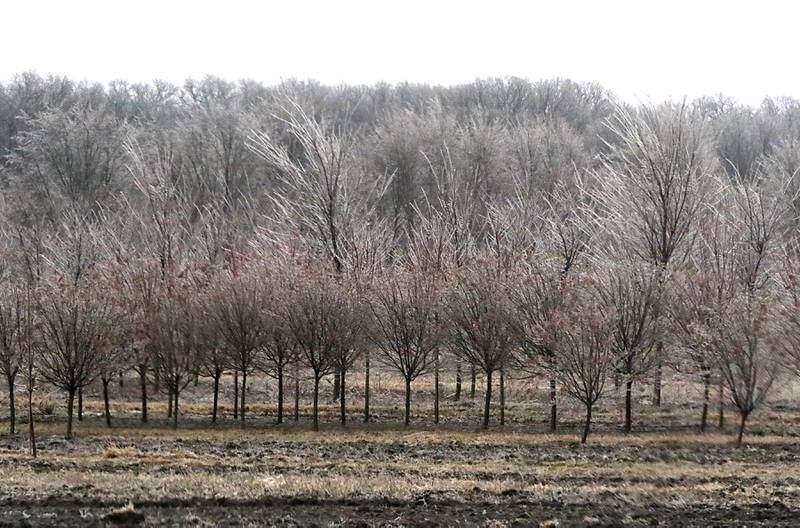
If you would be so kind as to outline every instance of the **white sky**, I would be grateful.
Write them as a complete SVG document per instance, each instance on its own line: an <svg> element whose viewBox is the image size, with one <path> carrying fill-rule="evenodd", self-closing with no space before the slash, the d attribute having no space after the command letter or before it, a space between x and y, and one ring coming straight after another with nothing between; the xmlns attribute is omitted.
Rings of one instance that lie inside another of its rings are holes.
<svg viewBox="0 0 800 528"><path fill-rule="evenodd" d="M4 0L0 9L0 80L7 81L15 74L28 70L102 82L117 79L148 81L157 78L177 83L211 74L231 80L246 78L272 83L291 77L314 78L328 84L412 81L449 85L490 76L519 76L534 79L558 77L599 82L627 100L638 101L722 93L756 105L767 95L800 97L799 43L800 2L771 0L749 1L685 0L489 1L481 2L430 0L228 1L129 0Z"/></svg>

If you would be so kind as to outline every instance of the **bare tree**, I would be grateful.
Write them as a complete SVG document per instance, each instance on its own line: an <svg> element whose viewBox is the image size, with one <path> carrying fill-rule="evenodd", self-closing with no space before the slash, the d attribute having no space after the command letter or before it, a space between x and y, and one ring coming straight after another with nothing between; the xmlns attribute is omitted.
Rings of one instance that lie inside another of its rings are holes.
<svg viewBox="0 0 800 528"><path fill-rule="evenodd" d="M36 332L39 322L36 313L36 289L41 279L44 266L42 255L42 231L35 224L33 229L18 227L15 236L21 264L19 268L20 277L24 282L24 317L21 322L20 333L21 354L24 367L23 373L27 395L28 436L31 456L36 459L37 449L33 411L33 394L37 386L38 365L41 348Z"/></svg>
<svg viewBox="0 0 800 528"><path fill-rule="evenodd" d="M646 261L663 266L676 259L683 260L691 248L693 226L699 209L704 203L712 180L709 176L712 166L708 155L702 117L684 104L642 108L636 113L620 108L607 124L614 138L607 145L609 152L604 159L604 169L594 192L600 206L618 222L614 227L622 229L620 235L626 237L631 252Z"/></svg>
<svg viewBox="0 0 800 528"><path fill-rule="evenodd" d="M223 374L230 364L229 354L225 353L216 325L211 324L209 325L201 325L198 329L198 341L196 347L199 371L199 375L210 377L213 383L212 418L212 423L217 423L220 381ZM205 299L201 301L204 310L207 310L207 305L208 301Z"/></svg>
<svg viewBox="0 0 800 528"><path fill-rule="evenodd" d="M102 385L102 389L104 406L104 417L108 428L112 427L111 417L109 387L111 381L122 374L125 368L127 352L125 345L118 339L111 335L105 351L105 355L100 370L99 378ZM117 326L124 326L124 323L118 322Z"/></svg>
<svg viewBox="0 0 800 528"><path fill-rule="evenodd" d="M116 311L112 303L99 284L74 285L55 282L42 287L37 298L37 313L41 321L40 327L41 351L39 355L40 372L44 379L67 393L67 439L72 437L74 399L77 392L91 383L100 373L105 359L111 331L115 323Z"/></svg>
<svg viewBox="0 0 800 528"><path fill-rule="evenodd" d="M8 386L9 396L9 434L14 435L16 431L15 381L24 363L24 322L28 316L25 312L25 289L14 282L14 278L5 278L0 287L0 372L5 378Z"/></svg>
<svg viewBox="0 0 800 528"><path fill-rule="evenodd" d="M442 284L441 288L444 288L448 275L457 265L458 248L454 244L454 233L444 216L438 212L429 216L424 216L418 211L418 219L409 233L404 263L410 273ZM439 424L440 391L440 375L442 360L442 351L448 346L444 338L441 346L436 346L433 352L434 388L434 423ZM456 391L453 398L457 401L461 395L460 361L457 365ZM434 313L434 317L441 328L446 316L440 308Z"/></svg>
<svg viewBox="0 0 800 528"><path fill-rule="evenodd" d="M609 316L613 313L613 307L609 308L584 291L580 293L581 297L571 301L572 310L565 311L558 324L561 328L557 335L555 360L560 381L567 392L586 406L586 416L580 443L586 443L590 430L593 406L603 393L607 374L614 358L614 348L613 325Z"/></svg>
<svg viewBox="0 0 800 528"><path fill-rule="evenodd" d="M298 146L300 154L297 158L272 137L264 132L253 130L248 140L248 145L278 177L280 185L273 197L273 204L278 212L278 219L290 227L330 261L337 272L344 271L346 256L355 224L370 220L374 206L369 198L382 194L387 183L379 178L372 182L368 181L356 163L352 149L353 138L344 130L337 134L325 129L325 124L313 118L295 101L287 97L285 105L279 107L279 115L271 116L285 126Z"/></svg>
<svg viewBox="0 0 800 528"><path fill-rule="evenodd" d="M340 281L337 285L337 299L336 338L335 344L331 351L331 357L336 373L340 379L340 420L342 425L346 425L346 377L347 373L361 356L365 348L367 315L359 291L352 283Z"/></svg>
<svg viewBox="0 0 800 528"><path fill-rule="evenodd" d="M236 207L237 202L252 198L258 191L249 179L256 158L246 146L246 136L250 118L241 96L232 84L216 78L209 77L199 82L187 81L184 89L186 106L178 124L178 135L185 160L186 177L192 181L192 202L199 207L221 199Z"/></svg>
<svg viewBox="0 0 800 528"><path fill-rule="evenodd" d="M780 336L780 346L783 362L788 369L795 374L800 376L800 318L800 241L794 236L783 247L780 256L781 300L779 313L781 329Z"/></svg>
<svg viewBox="0 0 800 528"><path fill-rule="evenodd" d="M21 208L26 207L54 220L66 209L85 215L97 209L101 201L108 198L111 193L120 188L124 154L123 144L124 133L122 127L102 108L78 104L65 109L53 108L36 116L29 116L25 131L18 138L19 146L12 156L10 161L16 183L15 191L21 194L22 200L16 206ZM24 215L32 211L18 211Z"/></svg>
<svg viewBox="0 0 800 528"><path fill-rule="evenodd" d="M384 116L377 125L375 131L368 140L373 140L365 146L367 158L375 163L377 172L392 174L391 182L381 204L382 215L390 219L392 235L396 245L402 246L407 240L408 234L414 230L419 217L415 209L415 203L421 198L425 183L425 163L423 154L426 138L432 134L436 118L430 111L421 115L408 109L399 109ZM434 105L436 110L440 110L440 106Z"/></svg>
<svg viewBox="0 0 800 528"><path fill-rule="evenodd" d="M207 311L208 317L215 326L221 345L225 347L229 360L229 365L242 375L241 381L240 416L242 426L245 426L247 376L253 372L259 362L259 353L265 340L264 295L260 280L252 271L248 270L238 276L219 276L220 284L211 296Z"/></svg>
<svg viewBox="0 0 800 528"><path fill-rule="evenodd" d="M590 244L595 233L598 229L594 222L597 206L593 190L581 173L576 170L570 177L556 183L551 195L545 199L543 210L539 214L538 223L542 225L533 233L540 238L539 244L543 252L557 258L562 276L566 277L583 261L590 248Z"/></svg>
<svg viewBox="0 0 800 528"><path fill-rule="evenodd" d="M296 143L299 154L295 156L274 138L262 131L252 130L248 140L248 147L258 155L277 176L279 184L272 196L272 205L275 211L273 223L278 231L298 236L330 262L337 273L344 272L349 261L358 260L359 241L365 227L377 222L376 205L389 183L389 178L380 177L368 179L359 165L352 149L353 137L344 126L331 131L321 119L315 119L296 101L286 95L285 100L271 117L287 128L292 141ZM334 399L338 399L341 373L337 372L334 381ZM387 239L392 235L384 228L384 235Z"/></svg>
<svg viewBox="0 0 800 528"><path fill-rule="evenodd" d="M427 372L433 363L434 355L442 339L438 316L438 293L434 282L428 277L393 269L389 277L379 277L371 295L370 307L373 315L372 340L380 350L382 363L400 372L405 381L405 426L410 424L411 396L411 385L416 378Z"/></svg>
<svg viewBox="0 0 800 528"><path fill-rule="evenodd" d="M788 186L790 182L770 181L768 174L761 179L752 184L733 185L729 190L730 208L726 211L721 211L732 225L738 235L735 241L736 277L744 289L751 292L765 288L775 275L773 255L780 250L782 242L781 235L786 227L787 213L794 197L786 194L789 190Z"/></svg>
<svg viewBox="0 0 800 528"><path fill-rule="evenodd" d="M666 309L672 344L683 350L686 356L703 381L703 404L700 423L700 432L706 431L709 406L709 397L711 380L716 364L706 336L716 308L727 304L735 296L738 285L735 272L737 235L735 228L713 208L702 223L703 229L699 231L696 249L686 268L677 273L666 292L667 298ZM720 392L720 410L723 410L724 398ZM720 376L720 388L723 383Z"/></svg>
<svg viewBox="0 0 800 528"><path fill-rule="evenodd" d="M113 274L113 280L125 313L129 335L124 363L139 376L141 406L140 411L140 419L145 424L148 419L148 405L147 376L154 370L153 351L154 342L152 334L153 326L153 318L157 310L162 283L161 275L156 271L157 267L152 260L140 254L122 252L112 265L107 267L108 271Z"/></svg>
<svg viewBox="0 0 800 528"><path fill-rule="evenodd" d="M562 186L573 177L574 173L581 171L589 166L589 154L582 139L570 125L557 116L549 116L544 118L525 120L517 126L509 127L507 131L508 135L512 173L517 179L517 192L528 199L537 200L541 198L554 202L558 187Z"/></svg>
<svg viewBox="0 0 800 528"><path fill-rule="evenodd" d="M24 365L25 367L24 376L26 384L27 400L27 413L30 451L33 458L37 458L37 449L33 411L33 392L35 391L37 382L38 347L34 345L34 329L35 325L34 314L34 306L32 298L32 289L29 284L26 289L25 302L25 312L26 316L23 322L22 328L24 353Z"/></svg>
<svg viewBox="0 0 800 528"><path fill-rule="evenodd" d="M718 211L719 216L727 225L730 236L715 240L715 244L728 244L728 249L711 251L714 265L703 270L711 281L712 289L720 293L709 297L704 315L694 323L706 333L706 345L740 415L737 445L741 445L744 430L748 417L766 398L778 373L781 329L780 303L776 296L776 275L773 258L780 248L780 234L786 220L787 197L784 191L786 182L774 182L764 175L752 182L735 185L729 188L725 208Z"/></svg>
<svg viewBox="0 0 800 528"><path fill-rule="evenodd" d="M104 236L112 241L108 246L126 271L123 275L136 334L134 368L139 373L142 390L142 419L146 421L146 374L149 369L152 373L156 392L160 385L162 364L159 359L166 351L158 349L164 341L164 335L159 332L157 317L161 311L162 296L169 297L179 278L187 276L191 263L189 256L191 243L191 220L194 209L182 189L181 160L172 141L159 137L143 143L131 138L124 144L129 161L128 169L132 177L135 191L124 201L122 209L130 220L122 223L133 235L130 240ZM176 357L161 357L172 370L172 382L166 384L168 399L168 416L172 415L174 393L170 392L183 383L175 383L175 374L181 369L176 367Z"/></svg>
<svg viewBox="0 0 800 528"><path fill-rule="evenodd" d="M284 411L285 380L288 368L298 362L297 345L291 332L284 323L281 312L284 307L280 305L284 300L279 291L284 285L282 281L284 275L278 273L276 278L266 280L265 311L263 315L264 332L260 368L268 375L274 378L278 383L277 406L277 424L283 423ZM299 398L299 393L294 396Z"/></svg>
<svg viewBox="0 0 800 528"><path fill-rule="evenodd" d="M560 318L566 299L564 289L571 279L565 276L553 266L541 265L537 266L531 265L515 273L509 295L513 312L509 318L520 353L520 368L530 371L542 368L550 375L550 397L551 401L550 430L555 432L557 421L557 407L556 396L558 372L555 359L557 334L559 329L558 325L553 323Z"/></svg>
<svg viewBox="0 0 800 528"><path fill-rule="evenodd" d="M335 370L334 353L338 345L339 333L342 329L341 313L342 301L338 294L334 277L314 269L306 268L297 271L290 279L283 304L284 308L280 314L284 324L288 328L302 355L306 366L312 371L314 388L313 395L313 430L319 430L319 384L321 379Z"/></svg>
<svg viewBox="0 0 800 528"><path fill-rule="evenodd" d="M153 356L163 382L171 399L173 428L177 428L179 416L179 401L181 392L188 386L197 370L198 356L197 352L198 328L200 324L199 315L199 308L195 302L191 300L192 290L185 284L173 284L171 288L157 305L152 320L153 327L149 333L153 338Z"/></svg>
<svg viewBox="0 0 800 528"><path fill-rule="evenodd" d="M642 377L659 364L658 347L662 341L664 333L663 292L663 271L646 263L622 262L610 266L600 274L598 284L599 296L608 307L608 313L615 314L608 320L612 327L613 345L615 354L614 369L625 378L625 432L630 432L632 404L631 399L631 390L634 381Z"/></svg>
<svg viewBox="0 0 800 528"><path fill-rule="evenodd" d="M713 157L709 155L703 115L682 103L640 108L636 113L619 107L608 123L611 138L607 143L608 154L603 158L603 168L594 190L601 216L609 218L603 221L604 226L611 226L612 236L622 250L664 269L672 262L682 262L689 253L693 244L693 230L700 207L704 204L712 181L711 175ZM661 363L656 357L654 393L654 404L661 405Z"/></svg>
<svg viewBox="0 0 800 528"><path fill-rule="evenodd" d="M761 405L767 396L779 372L780 364L774 333L778 332L775 328L774 300L759 292L754 294L745 292L738 295L724 306L720 306L714 316L709 337L710 345L724 381L730 392L730 398L740 413L740 421L736 442L737 446L741 446L747 419L757 407Z"/></svg>
<svg viewBox="0 0 800 528"><path fill-rule="evenodd" d="M466 270L455 280L446 311L451 334L450 338L455 354L467 362L473 363L486 374L486 388L483 418L483 429L488 428L492 393L492 376L512 359L514 331L509 322L510 308L502 284L498 282L494 276L489 276L473 270Z"/></svg>

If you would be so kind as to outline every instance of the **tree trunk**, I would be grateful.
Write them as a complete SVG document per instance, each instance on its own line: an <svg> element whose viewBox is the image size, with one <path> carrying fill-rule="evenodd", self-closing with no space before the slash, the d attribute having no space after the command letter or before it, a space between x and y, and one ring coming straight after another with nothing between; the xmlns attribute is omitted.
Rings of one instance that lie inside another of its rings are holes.
<svg viewBox="0 0 800 528"><path fill-rule="evenodd" d="M406 377L405 380L405 418L404 423L407 427L410 423L410 417L411 395L411 382L410 378Z"/></svg>
<svg viewBox="0 0 800 528"><path fill-rule="evenodd" d="M78 389L78 402L77 417L79 422L82 422L83 418L83 406L82 387Z"/></svg>
<svg viewBox="0 0 800 528"><path fill-rule="evenodd" d="M247 374L246 370L242 371L241 395L240 406L240 410L241 426L244 428L246 424L245 420L246 412L246 394L245 396L247 378Z"/></svg>
<svg viewBox="0 0 800 528"><path fill-rule="evenodd" d="M364 423L368 423L370 419L370 354L368 349L365 353L365 385L364 408ZM380 382L380 376L379 379Z"/></svg>
<svg viewBox="0 0 800 528"><path fill-rule="evenodd" d="M626 434L631 432L632 421L631 417L632 413L632 379L627 379L625 386L625 421L624 430Z"/></svg>
<svg viewBox="0 0 800 528"><path fill-rule="evenodd" d="M318 411L319 411L318 405L319 393L319 375L315 373L314 387L313 394L313 431L319 431Z"/></svg>
<svg viewBox="0 0 800 528"><path fill-rule="evenodd" d="M72 439L73 419L73 411L75 395L75 389L71 389L73 390L68 391L67 410L67 420L66 439Z"/></svg>
<svg viewBox="0 0 800 528"><path fill-rule="evenodd" d="M160 371L159 369L155 369L154 374L154 391L156 394L159 393L160 389Z"/></svg>
<svg viewBox="0 0 800 528"><path fill-rule="evenodd" d="M213 378L213 393L212 416L212 423L217 423L218 406L219 386L221 372L215 374Z"/></svg>
<svg viewBox="0 0 800 528"><path fill-rule="evenodd" d="M173 416L173 393L172 389L169 385L167 389L168 395L168 408L167 417L170 418Z"/></svg>
<svg viewBox="0 0 800 528"><path fill-rule="evenodd" d="M736 444L737 448L742 446L743 434L745 429L746 421L748 417L749 413L744 412L740 412L741 417L738 432Z"/></svg>
<svg viewBox="0 0 800 528"><path fill-rule="evenodd" d="M107 427L110 428L112 427L111 423L111 419L109 401L109 395L108 388L111 378L104 378L100 381L102 381L103 388L104 410L104 414Z"/></svg>
<svg viewBox="0 0 800 528"><path fill-rule="evenodd" d="M470 374L471 378L470 385L470 399L474 399L476 394L476 368L473 362L470 366Z"/></svg>
<svg viewBox="0 0 800 528"><path fill-rule="evenodd" d="M299 421L299 409L300 395L299 372L299 367L296 361L294 369L294 379L295 383L294 390L294 421L297 422Z"/></svg>
<svg viewBox="0 0 800 528"><path fill-rule="evenodd" d="M485 403L484 410L483 423L482 428L487 430L489 425L490 407L491 402L492 382L492 372L488 371L486 375L486 382Z"/></svg>
<svg viewBox="0 0 800 528"><path fill-rule="evenodd" d="M505 424L505 380L504 369L500 369L500 424L501 426Z"/></svg>
<svg viewBox="0 0 800 528"><path fill-rule="evenodd" d="M15 387L15 372L14 374L7 376L8 387L9 393L9 435L15 435L16 431L16 420L15 397L14 391Z"/></svg>
<svg viewBox="0 0 800 528"><path fill-rule="evenodd" d="M439 423L439 409L440 391L439 368L439 352L438 347L435 351L434 364L434 423L437 424Z"/></svg>
<svg viewBox="0 0 800 528"><path fill-rule="evenodd" d="M140 372L141 396L141 422L146 423L148 418L147 415L147 389L146 372L143 368Z"/></svg>
<svg viewBox="0 0 800 528"><path fill-rule="evenodd" d="M284 389L284 383L283 368L278 366L277 373L278 394L277 396L278 400L277 405L277 423L282 425L283 421L283 411Z"/></svg>
<svg viewBox="0 0 800 528"><path fill-rule="evenodd" d="M177 429L178 425L179 407L179 391L175 390L173 395L174 397L173 423L173 429Z"/></svg>
<svg viewBox="0 0 800 528"><path fill-rule="evenodd" d="M461 363L460 361L457 361L456 366L456 384L454 396L454 401L458 402L460 400L462 387Z"/></svg>
<svg viewBox="0 0 800 528"><path fill-rule="evenodd" d="M557 431L557 387L555 378L551 378L549 383L550 387L550 401L551 405L550 422L550 431L554 433Z"/></svg>
<svg viewBox="0 0 800 528"><path fill-rule="evenodd" d="M340 395L341 391L341 387L340 385L342 372L338 367L335 371L334 383L333 388L333 394L332 399L334 402L339 400Z"/></svg>
<svg viewBox="0 0 800 528"><path fill-rule="evenodd" d="M587 403L586 408L586 414L585 423L581 439L581 444L585 444L587 440L590 430L591 419L592 413L592 405Z"/></svg>
<svg viewBox="0 0 800 528"><path fill-rule="evenodd" d="M35 432L33 417L32 400L32 396L34 389L32 378L32 369L29 368L28 391L28 409L29 441L32 458L37 458L37 452Z"/></svg>
<svg viewBox="0 0 800 528"><path fill-rule="evenodd" d="M346 422L346 372L345 368L340 370L341 375L340 394L340 415L341 425L345 426Z"/></svg>
<svg viewBox="0 0 800 528"><path fill-rule="evenodd" d="M706 431L709 402L710 392L710 373L704 373L702 377L703 377L703 384L704 388L703 403L700 427L700 432L703 433Z"/></svg>
<svg viewBox="0 0 800 528"><path fill-rule="evenodd" d="M656 366L654 378L653 395L653 405L657 407L661 407L662 379L662 372L661 357L663 345L660 341L657 345L658 362Z"/></svg>
<svg viewBox="0 0 800 528"><path fill-rule="evenodd" d="M718 391L719 395L719 399L718 422L718 426L720 429L724 428L724 382L721 376L720 378Z"/></svg>
<svg viewBox="0 0 800 528"><path fill-rule="evenodd" d="M239 392L238 371L234 369L234 420L238 419L239 409Z"/></svg>

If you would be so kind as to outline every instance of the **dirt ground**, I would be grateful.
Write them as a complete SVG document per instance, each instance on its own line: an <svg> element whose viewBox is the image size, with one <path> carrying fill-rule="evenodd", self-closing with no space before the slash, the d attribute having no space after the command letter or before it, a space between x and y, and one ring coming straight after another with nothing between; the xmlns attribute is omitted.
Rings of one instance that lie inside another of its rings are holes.
<svg viewBox="0 0 800 528"><path fill-rule="evenodd" d="M292 526L797 526L800 521L800 396L794 386L781 391L751 419L743 449L732 444L735 415L726 408L727 429L718 430L715 401L708 433L697 433L699 387L667 381L661 408L649 404L649 387L643 384L637 389L633 435L620 434L620 397L612 391L601 403L593 433L585 447L577 443L582 409L563 399L558 434L547 433L548 406L545 383L510 381L505 426L497 424L499 409L493 409L494 427L479 432L480 392L471 401L468 380L464 401L442 403L442 424L433 425L428 381L419 384L412 427L402 427L402 385L387 375L380 381L373 379L371 424L364 425L360 385L352 383L348 427L337 425L337 406L329 401L323 410L323 431L310 432L306 393L299 422L275 426L274 383L260 378L252 386L247 427L243 430L231 417L232 392L226 383L222 421L213 427L209 422L210 389L205 381L187 390L179 430L169 428L162 395L150 405L151 421L145 426L139 425L135 379L126 379L124 388L114 387L114 428L107 430L100 414L101 402L93 389L86 394L85 412L72 441L63 440L64 414L59 394L43 393L38 396L37 415L40 455L33 460L28 453L24 422L17 437L0 436L0 526L217 525Z"/></svg>

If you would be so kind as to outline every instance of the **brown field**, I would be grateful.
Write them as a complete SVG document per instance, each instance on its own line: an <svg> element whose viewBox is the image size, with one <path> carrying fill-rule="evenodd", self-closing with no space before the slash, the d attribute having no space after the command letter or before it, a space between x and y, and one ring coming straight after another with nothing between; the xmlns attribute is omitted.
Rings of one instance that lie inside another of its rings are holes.
<svg viewBox="0 0 800 528"><path fill-rule="evenodd" d="M291 422L292 394L287 390L288 424L275 426L275 381L257 377L248 396L250 417L244 431L231 417L231 381L226 379L222 422L210 425L210 386L205 379L185 391L179 430L169 428L163 394L150 405L151 422L139 425L136 379L126 379L124 388L113 387L114 428L106 429L101 415L102 403L96 388L87 393L83 421L77 424L75 440L63 440L64 412L61 395L41 389L36 406L40 456L33 460L27 452L26 424L20 423L18 437L0 437L0 526L99 526L117 524L167 525L382 526L729 526L796 526L800 521L800 392L794 385L776 393L770 403L752 416L741 450L732 445L736 415L726 408L726 431L716 428L716 402L712 398L711 427L705 435L697 433L700 387L667 379L661 409L649 405L649 386L638 385L633 435L620 434L621 404L612 387L601 403L588 445L577 443L583 410L564 397L561 402L560 432L546 433L549 413L545 383L510 381L505 426L495 423L489 431L479 431L482 389L471 401L467 378L464 401L442 403L442 424L433 425L430 380L419 380L411 428L402 427L402 384L388 373L373 376L371 424L363 424L362 390L354 374L349 384L349 425L341 427L326 383L321 433L310 432L308 394L303 394L300 423ZM452 383L443 393L452 396Z"/></svg>

